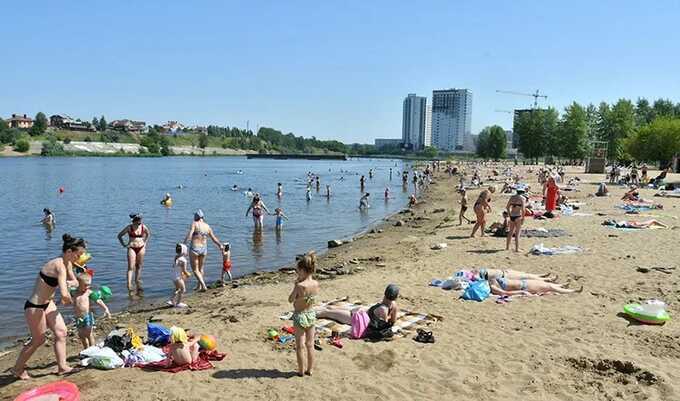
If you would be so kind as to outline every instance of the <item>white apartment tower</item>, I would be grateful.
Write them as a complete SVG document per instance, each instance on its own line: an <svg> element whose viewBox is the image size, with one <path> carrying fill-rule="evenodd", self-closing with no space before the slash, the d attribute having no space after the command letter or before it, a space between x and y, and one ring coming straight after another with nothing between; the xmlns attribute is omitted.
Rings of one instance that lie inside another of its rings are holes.
<svg viewBox="0 0 680 401"><path fill-rule="evenodd" d="M462 150L468 142L468 138L471 134L471 115L472 95L471 91L464 89L447 89L443 90L434 90L432 97L432 145L439 150L445 151Z"/></svg>
<svg viewBox="0 0 680 401"><path fill-rule="evenodd" d="M427 102L426 107L426 115L425 130L424 147L432 146L432 104Z"/></svg>
<svg viewBox="0 0 680 401"><path fill-rule="evenodd" d="M420 97L415 94L408 94L403 103L402 141L405 147L410 147L415 150L419 150L423 149L425 141L426 97Z"/></svg>

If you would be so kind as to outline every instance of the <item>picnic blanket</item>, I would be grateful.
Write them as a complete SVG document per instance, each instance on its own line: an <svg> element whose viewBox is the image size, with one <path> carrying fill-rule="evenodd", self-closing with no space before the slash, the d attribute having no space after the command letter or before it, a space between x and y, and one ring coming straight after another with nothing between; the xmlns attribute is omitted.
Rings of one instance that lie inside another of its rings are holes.
<svg viewBox="0 0 680 401"><path fill-rule="evenodd" d="M392 327L392 332L397 335L403 331L412 331L436 321L441 320L441 317L429 314L412 312L407 310L400 309L395 323ZM340 337L349 337L351 326L328 319L319 318L316 322L315 329L320 336L326 337L330 337L332 332L337 332ZM322 306L332 306L350 311L357 307L367 306L359 302L353 303L343 299L338 299L319 305ZM288 313L280 317L283 320L289 320L292 313Z"/></svg>
<svg viewBox="0 0 680 401"><path fill-rule="evenodd" d="M550 248L551 247L546 247L542 243L535 245L531 248L530 253L537 256L544 255L549 256L553 255L570 254L580 253L584 250L577 246L565 245L565 246Z"/></svg>
<svg viewBox="0 0 680 401"><path fill-rule="evenodd" d="M552 229L539 228L535 229L524 229L521 231L521 235L527 237L547 238L552 237L560 237L569 235L567 231L562 229Z"/></svg>
<svg viewBox="0 0 680 401"><path fill-rule="evenodd" d="M161 361L144 364L138 364L137 366L143 369L168 372L169 373L177 373L186 370L190 370L194 371L211 369L215 366L209 361L220 361L224 359L226 355L225 353L220 353L215 350L211 351L201 351L197 360L191 364L179 365L175 365L169 357Z"/></svg>

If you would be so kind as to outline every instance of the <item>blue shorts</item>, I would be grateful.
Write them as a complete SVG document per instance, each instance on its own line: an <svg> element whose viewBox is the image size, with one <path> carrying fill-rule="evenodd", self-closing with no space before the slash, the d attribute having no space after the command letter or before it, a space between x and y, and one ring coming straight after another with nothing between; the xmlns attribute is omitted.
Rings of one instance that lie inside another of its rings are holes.
<svg viewBox="0 0 680 401"><path fill-rule="evenodd" d="M87 328L91 327L95 325L95 320L94 315L91 311L83 316L76 319L76 327L79 328Z"/></svg>

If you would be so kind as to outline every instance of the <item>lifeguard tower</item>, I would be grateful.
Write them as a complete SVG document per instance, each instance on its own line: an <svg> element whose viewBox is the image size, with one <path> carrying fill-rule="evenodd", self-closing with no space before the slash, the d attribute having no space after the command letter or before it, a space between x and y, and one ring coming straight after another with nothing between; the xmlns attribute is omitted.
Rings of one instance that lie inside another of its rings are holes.
<svg viewBox="0 0 680 401"><path fill-rule="evenodd" d="M586 163L585 173L605 173L607 158L608 143L605 141L591 141L591 153Z"/></svg>

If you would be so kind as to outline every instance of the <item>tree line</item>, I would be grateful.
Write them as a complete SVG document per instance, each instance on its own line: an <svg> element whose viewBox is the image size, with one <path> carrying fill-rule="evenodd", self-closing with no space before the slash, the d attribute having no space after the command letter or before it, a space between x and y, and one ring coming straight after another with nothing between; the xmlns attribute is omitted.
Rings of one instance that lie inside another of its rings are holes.
<svg viewBox="0 0 680 401"><path fill-rule="evenodd" d="M582 160L589 156L593 141L607 142L607 159L626 162L631 160L668 161L680 152L680 104L666 99L657 99L651 104L646 98L639 98L635 103L627 99L621 99L612 105L602 101L598 106L591 104L587 106L574 102L565 108L561 117L555 108L527 110L516 115L513 127L514 133L518 138L518 149L526 158L536 160L542 157L566 159L572 161ZM659 143L665 143L662 152Z"/></svg>

